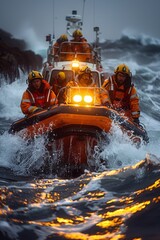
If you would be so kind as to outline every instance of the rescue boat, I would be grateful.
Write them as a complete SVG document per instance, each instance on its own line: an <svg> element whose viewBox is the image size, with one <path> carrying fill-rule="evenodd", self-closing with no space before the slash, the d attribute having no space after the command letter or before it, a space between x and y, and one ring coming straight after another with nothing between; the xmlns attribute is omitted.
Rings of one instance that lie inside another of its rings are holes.
<svg viewBox="0 0 160 240"><path fill-rule="evenodd" d="M53 86L58 72L62 71L65 73L67 82L74 80L78 71L82 66L87 65L91 70L93 80L97 87L71 87L68 89L64 88L59 91L66 91L66 101L50 108L46 109L23 118L13 123L8 133L16 134L27 139L33 139L42 135L47 136L48 141L47 146L52 157L56 157L56 169L58 175L60 167L65 166L69 169L75 170L82 173L86 167L93 168L94 169L96 165L95 163L96 159L95 149L99 148L100 149L104 142L108 144L108 134L113 134L112 129L113 124L116 124L123 132L127 134L134 144L147 143L148 141L147 131L142 127L133 123L128 117L121 115L115 110L106 106L102 106L97 99L97 95L102 91L101 86L104 80L107 76L107 73L103 71L101 64L100 49L98 46L99 27L95 27L94 29L96 33L96 43L90 54L88 58L88 54L76 52L63 52L61 47L58 55L56 58L51 54L53 43L50 38L47 38L50 44L48 49L47 62L44 63L43 74L44 78ZM68 22L67 29L72 28L71 24L74 24L74 28L79 28L81 19L74 10L71 15L65 18ZM64 60L64 55L67 54L68 58Z"/></svg>
<svg viewBox="0 0 160 240"><path fill-rule="evenodd" d="M43 110L27 117L21 119L13 123L9 131L11 134L17 134L23 138L28 139L34 139L45 134L48 140L46 144L52 157L56 157L56 170L58 174L61 166L74 170L83 172L85 168L94 169L96 168L95 149L103 147L103 145L108 143L108 134L115 134L112 131L113 124L116 124L122 131L128 135L132 142L138 146L142 143L148 143L148 138L147 133L144 128L135 124L125 116L121 116L118 112L106 106L99 105L96 99L97 90L101 91L101 88L85 88L73 87L69 89L66 103L57 105L45 110Z"/></svg>

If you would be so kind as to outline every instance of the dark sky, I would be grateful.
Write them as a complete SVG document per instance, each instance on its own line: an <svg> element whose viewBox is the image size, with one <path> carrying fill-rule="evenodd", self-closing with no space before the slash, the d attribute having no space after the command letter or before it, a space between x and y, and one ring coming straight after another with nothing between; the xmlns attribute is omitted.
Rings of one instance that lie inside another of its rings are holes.
<svg viewBox="0 0 160 240"><path fill-rule="evenodd" d="M94 26L99 26L101 31L100 39L115 39L120 38L122 32L127 31L129 33L143 34L160 39L160 26L159 28L160 20L160 0L84 0L13 0L0 0L0 28L9 32L16 38L25 38L30 42L38 40L42 43L45 42L45 36L54 31L56 37L65 32L66 23L65 20L65 16L71 14L72 10L77 10L78 14L82 15L83 11L83 3L85 3L84 14L84 21L83 32L85 37L90 41L94 40L95 36L92 30Z"/></svg>

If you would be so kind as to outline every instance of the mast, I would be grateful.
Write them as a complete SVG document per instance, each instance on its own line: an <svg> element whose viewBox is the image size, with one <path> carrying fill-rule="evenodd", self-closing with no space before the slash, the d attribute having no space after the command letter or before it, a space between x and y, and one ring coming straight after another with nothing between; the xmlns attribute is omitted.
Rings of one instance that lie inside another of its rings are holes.
<svg viewBox="0 0 160 240"><path fill-rule="evenodd" d="M100 69L101 67L101 47L99 45L99 36L100 34L99 27L94 27L93 29L96 33L96 39L94 47L95 58L96 60L96 65L97 69Z"/></svg>
<svg viewBox="0 0 160 240"><path fill-rule="evenodd" d="M77 29L82 30L82 24L83 26L82 17L79 15L78 15L76 10L73 10L71 15L67 15L65 19L67 22L67 34L68 32L69 36L72 36L73 31Z"/></svg>
<svg viewBox="0 0 160 240"><path fill-rule="evenodd" d="M83 24L84 14L85 4L85 0L83 2L82 17L82 22Z"/></svg>

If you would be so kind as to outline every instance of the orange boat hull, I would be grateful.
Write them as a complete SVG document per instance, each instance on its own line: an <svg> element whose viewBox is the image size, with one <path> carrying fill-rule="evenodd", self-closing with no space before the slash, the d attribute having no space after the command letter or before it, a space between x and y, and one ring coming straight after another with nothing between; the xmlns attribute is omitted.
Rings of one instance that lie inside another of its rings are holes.
<svg viewBox="0 0 160 240"><path fill-rule="evenodd" d="M17 122L13 123L9 132L11 133L15 133L24 138L34 138L43 135L47 135L48 140L47 147L51 155L56 152L57 165L61 166L61 167L65 165L70 166L76 166L83 169L88 165L88 161L93 157L94 153L94 149L99 143L99 142L104 140L104 133L109 133L111 129L112 121L117 122L123 131L129 133L131 132L134 137L138 139L148 140L145 130L141 128L136 126L129 120L124 116L119 116L117 112L108 108L103 106L83 107L78 106L74 105L68 105L62 104L62 105L53 107L53 108L48 110L44 110L29 117L21 119Z"/></svg>

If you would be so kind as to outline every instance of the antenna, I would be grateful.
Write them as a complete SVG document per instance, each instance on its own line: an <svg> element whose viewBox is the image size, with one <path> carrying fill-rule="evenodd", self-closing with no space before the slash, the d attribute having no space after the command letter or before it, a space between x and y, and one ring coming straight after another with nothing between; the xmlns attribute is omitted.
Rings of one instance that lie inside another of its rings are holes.
<svg viewBox="0 0 160 240"><path fill-rule="evenodd" d="M82 17L82 23L83 25L84 18L84 14L85 4L85 0L83 2Z"/></svg>
<svg viewBox="0 0 160 240"><path fill-rule="evenodd" d="M94 27L93 29L96 33L96 38L94 50L95 51L96 63L97 69L101 67L101 63L100 65L101 61L101 47L99 45L99 37L100 31L99 27Z"/></svg>
<svg viewBox="0 0 160 240"><path fill-rule="evenodd" d="M53 1L53 39L55 39L55 26L54 22L55 18L54 5L55 7L54 2L54 0Z"/></svg>

